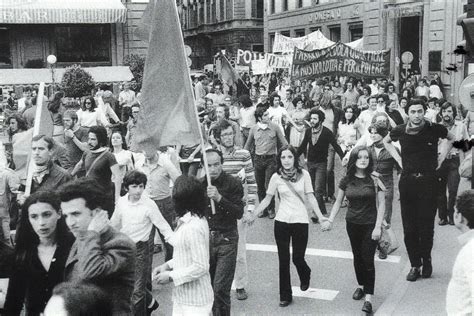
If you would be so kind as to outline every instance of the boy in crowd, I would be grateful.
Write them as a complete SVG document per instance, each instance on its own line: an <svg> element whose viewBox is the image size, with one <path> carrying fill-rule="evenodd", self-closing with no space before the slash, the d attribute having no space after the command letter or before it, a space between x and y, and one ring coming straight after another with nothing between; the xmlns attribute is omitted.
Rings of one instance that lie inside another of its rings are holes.
<svg viewBox="0 0 474 316"><path fill-rule="evenodd" d="M135 284L132 299L135 315L142 315L149 314L158 307L158 304L152 295L151 288L147 288L147 284L151 284L152 261L151 261L149 241L151 232L156 226L167 242L173 245L172 238L173 232L170 226L162 215L155 202L143 194L147 183L147 178L145 174L134 169L126 174L123 181L127 194L119 199L116 205L114 214L111 219L111 225L132 239L136 246L137 251L136 255Z"/></svg>

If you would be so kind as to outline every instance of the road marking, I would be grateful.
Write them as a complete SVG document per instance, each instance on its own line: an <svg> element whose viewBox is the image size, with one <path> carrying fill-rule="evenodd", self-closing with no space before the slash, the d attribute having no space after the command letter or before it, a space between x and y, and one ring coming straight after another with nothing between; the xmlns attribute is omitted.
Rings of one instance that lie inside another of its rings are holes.
<svg viewBox="0 0 474 316"><path fill-rule="evenodd" d="M343 251L322 249L308 248L306 250L306 254L313 256L320 256L336 258L349 259L353 260L353 254L349 251ZM246 244L247 250L256 251L273 252L277 252L277 248L275 245L257 244ZM375 261L384 262L395 263L399 263L401 259L400 256L389 255L386 259L382 260L378 258L378 256L375 257ZM291 253L291 247L290 250Z"/></svg>
<svg viewBox="0 0 474 316"><path fill-rule="evenodd" d="M339 291L333 290L310 288L309 287L307 291L301 291L299 287L293 285L292 290L292 296L322 300L333 301L339 293ZM232 290L235 291L236 289L234 282L232 285Z"/></svg>

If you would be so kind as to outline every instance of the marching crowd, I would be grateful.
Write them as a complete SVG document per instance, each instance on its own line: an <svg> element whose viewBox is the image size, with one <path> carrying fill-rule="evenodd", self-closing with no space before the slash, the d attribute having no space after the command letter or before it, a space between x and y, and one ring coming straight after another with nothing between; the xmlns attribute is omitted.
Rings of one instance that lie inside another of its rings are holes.
<svg viewBox="0 0 474 316"><path fill-rule="evenodd" d="M18 316L23 308L28 315L149 315L160 306L152 293L153 284L173 283L173 315L231 315L231 287L234 282L238 301L247 299L248 276L246 252L246 233L257 217L273 219L279 266L279 306L285 307L292 303L290 276L290 256L296 267L302 292L310 288L311 268L305 260L310 223L321 225L322 231L330 230L340 208L347 208L345 217L347 233L352 249L357 286L352 299L364 300L362 311L371 315L375 281L374 257L377 251L380 259L387 259L387 249L377 244L391 223L395 186L398 182L405 245L412 268L406 278L410 282L433 274L431 259L436 212L439 217L438 224L474 228L474 191L470 191L472 176L472 156L456 146L474 136L474 110L452 104L443 98L443 86L437 75L430 80L412 73L399 86L389 78L369 81L341 77L291 81L285 72L268 76L245 76L232 88L208 75L196 78L193 85L204 141L196 144L171 144L146 152L130 152L141 108L140 97L126 82L118 97L104 87L81 100L77 107L58 90L50 100L44 99L52 120L52 137L41 134L32 137L38 95L34 88L24 90L20 99L11 93L4 110L8 137L0 162L3 166L0 172L0 277L10 278L3 313ZM448 293L448 313L456 314L468 305L454 302L466 288L462 278L453 278ZM154 246L161 239L166 261L152 269ZM30 195L24 194L27 185L26 157L30 152L33 163ZM343 177L338 182L335 175L336 153L343 164ZM211 182L203 176L204 152ZM470 269L465 264L457 269Z"/></svg>

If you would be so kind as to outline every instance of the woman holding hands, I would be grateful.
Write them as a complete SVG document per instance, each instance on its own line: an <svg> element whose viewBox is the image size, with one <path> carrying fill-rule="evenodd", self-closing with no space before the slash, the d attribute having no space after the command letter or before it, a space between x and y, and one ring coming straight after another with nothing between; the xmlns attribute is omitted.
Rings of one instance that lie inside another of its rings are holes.
<svg viewBox="0 0 474 316"><path fill-rule="evenodd" d="M328 220L322 215L314 195L310 176L308 172L299 166L295 149L291 146L284 146L280 150L277 156L277 172L272 175L267 189L266 196L260 203L255 212L256 215L260 214L269 206L272 199L276 194L279 197L280 201L278 210L276 214L274 228L274 233L278 251L279 263L280 303L280 307L287 307L292 301L292 292L290 278L290 238L292 242L293 258L293 262L295 265L301 282L300 287L301 291L306 291L309 287L311 270L305 260L305 255L308 239L308 229L309 219L312 215L313 209L322 223ZM306 208L306 204L310 205L311 209Z"/></svg>
<svg viewBox="0 0 474 316"><path fill-rule="evenodd" d="M347 172L346 176L342 178L340 182L336 200L334 204L328 221L321 224L324 230L329 230L335 217L339 211L345 196L349 202L349 206L346 216L346 228L350 241L353 254L356 278L359 285L353 295L353 300L361 300L365 295L365 300L362 311L368 314L372 313L371 297L374 293L375 277L375 272L374 257L377 245L377 241L381 235L381 229L385 208L385 188L382 182L377 177L372 175L373 165L373 159L369 153L368 147L358 146L353 149L350 155Z"/></svg>

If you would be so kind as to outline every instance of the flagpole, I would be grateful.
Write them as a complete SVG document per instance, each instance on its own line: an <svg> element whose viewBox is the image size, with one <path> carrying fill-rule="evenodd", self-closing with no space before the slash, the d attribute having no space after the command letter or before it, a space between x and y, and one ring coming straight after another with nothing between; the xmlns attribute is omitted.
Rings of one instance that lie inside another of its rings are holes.
<svg viewBox="0 0 474 316"><path fill-rule="evenodd" d="M207 183L210 185L211 181L207 159L205 147L204 137L202 131L201 125L199 121L199 117L197 108L195 102L196 102L194 93L192 93L193 97L193 106L196 122L197 120L199 134L200 138L202 155ZM184 39L182 33L181 23L179 17L175 1L173 7L174 8L175 16L178 22L180 31L180 42L182 47L182 51L185 52ZM216 213L214 200L210 199L212 214ZM189 84L192 92L192 83L191 79L188 68L188 76ZM171 1L169 0L163 0L166 1Z"/></svg>
<svg viewBox="0 0 474 316"><path fill-rule="evenodd" d="M39 134L41 121L41 115L42 111L45 85L45 83L41 81L39 88L37 98L37 106L36 110L35 117L33 132L33 138ZM27 167L27 175L25 187L25 195L26 197L30 195L31 191L33 176L33 171L34 163L30 154L30 159L28 160Z"/></svg>

